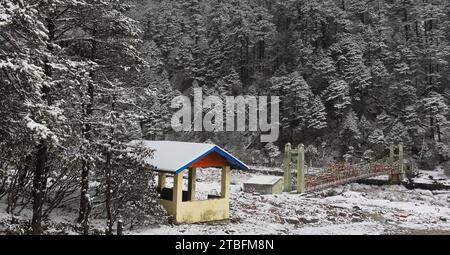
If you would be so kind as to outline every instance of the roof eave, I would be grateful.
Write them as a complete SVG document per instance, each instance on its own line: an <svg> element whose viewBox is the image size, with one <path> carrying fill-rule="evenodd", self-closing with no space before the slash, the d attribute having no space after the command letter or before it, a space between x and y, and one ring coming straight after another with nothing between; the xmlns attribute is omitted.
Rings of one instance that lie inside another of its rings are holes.
<svg viewBox="0 0 450 255"><path fill-rule="evenodd" d="M188 168L193 164L207 155L213 152L216 152L223 157L232 165L236 167L240 170L247 170L250 168L236 158L219 147L215 146L209 150L198 157L192 161L175 171L176 175Z"/></svg>

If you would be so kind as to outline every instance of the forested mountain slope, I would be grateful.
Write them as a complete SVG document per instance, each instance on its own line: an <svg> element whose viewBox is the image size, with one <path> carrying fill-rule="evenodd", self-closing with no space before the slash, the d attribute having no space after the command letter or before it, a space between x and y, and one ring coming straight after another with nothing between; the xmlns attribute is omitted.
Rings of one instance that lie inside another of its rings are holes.
<svg viewBox="0 0 450 255"><path fill-rule="evenodd" d="M162 0L158 1L137 1L138 9L131 13L141 23L147 48L157 53L149 56L152 63L157 63L173 89L189 95L189 88L197 84L203 88L204 93L224 95L277 95L281 97L281 136L277 144L281 149L285 142L311 144L320 151L324 146L337 157L345 155L361 157L365 152L375 157L381 154L387 144L403 142L411 156L415 156L427 167L448 160L450 75L448 67L450 31L450 9L448 1L396 0L383 0L263 1L259 0L179 1ZM248 145L252 139L249 134L188 133L203 142L210 137L214 142L232 147L239 147L244 136ZM158 115L147 124L153 128L165 120ZM162 104L167 103L167 98L159 98ZM259 144L255 147L261 150L264 144ZM155 87L162 86L159 80ZM155 132L147 133L150 138Z"/></svg>
<svg viewBox="0 0 450 255"><path fill-rule="evenodd" d="M29 232L39 234L44 230L41 224L55 208L76 204L76 219L82 232L89 233L89 219L102 214L107 220L107 233L112 232L113 223L123 216L129 224L152 224L163 218L161 207L157 205L152 173L141 158L152 153L135 148L135 153L131 153L127 143L135 139L168 139L216 143L250 164L279 164L280 149L287 143L305 143L308 158L327 163L331 159L358 161L383 157L389 144L404 143L407 157L416 161L421 168L431 169L450 160L450 111L450 1L443 0L149 0L1 0L0 5L0 197L7 205L6 211L13 218L25 208L33 209ZM245 95L279 96L281 100L280 111L280 139L273 143L259 143L259 132L173 132L170 118L177 109L171 108L171 100L178 95L192 96L192 89L201 86L204 95L232 96Z"/></svg>

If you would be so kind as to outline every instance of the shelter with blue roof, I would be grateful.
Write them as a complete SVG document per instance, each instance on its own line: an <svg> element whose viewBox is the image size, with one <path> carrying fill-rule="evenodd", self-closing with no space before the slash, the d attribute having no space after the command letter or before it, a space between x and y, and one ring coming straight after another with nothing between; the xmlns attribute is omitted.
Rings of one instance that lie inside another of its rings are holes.
<svg viewBox="0 0 450 255"><path fill-rule="evenodd" d="M248 168L245 164L223 149L216 145L210 144L179 142L169 141L133 141L153 150L153 157L146 158L145 162L151 165L158 174L158 190L160 194L160 201L169 214L173 215L177 223L189 223L213 221L229 219L230 180L232 169L247 170ZM219 196L208 196L208 200L196 200L196 172L197 168L221 168L221 192ZM173 175L174 184L172 189L166 187L166 175ZM183 190L183 176L187 174L188 183L187 190Z"/></svg>

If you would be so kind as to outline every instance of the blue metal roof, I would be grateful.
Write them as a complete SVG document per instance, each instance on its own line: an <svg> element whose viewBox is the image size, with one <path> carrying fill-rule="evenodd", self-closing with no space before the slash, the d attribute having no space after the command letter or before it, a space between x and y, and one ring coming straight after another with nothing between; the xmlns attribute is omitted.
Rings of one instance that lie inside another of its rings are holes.
<svg viewBox="0 0 450 255"><path fill-rule="evenodd" d="M130 145L138 146L142 146L153 150L153 156L145 158L145 162L154 167L155 171L172 173L177 174L186 169L209 154L216 152L225 159L231 165L233 169L248 170L248 166L238 159L220 147L213 144L195 143L171 141L159 141L138 140L130 142Z"/></svg>
<svg viewBox="0 0 450 255"><path fill-rule="evenodd" d="M177 170L176 171L175 173L177 174L188 168L193 164L200 160L204 157L211 153L216 152L223 157L236 169L244 170L248 170L250 168L249 167L226 151L221 148L217 146L214 146L214 147L200 156L190 162Z"/></svg>

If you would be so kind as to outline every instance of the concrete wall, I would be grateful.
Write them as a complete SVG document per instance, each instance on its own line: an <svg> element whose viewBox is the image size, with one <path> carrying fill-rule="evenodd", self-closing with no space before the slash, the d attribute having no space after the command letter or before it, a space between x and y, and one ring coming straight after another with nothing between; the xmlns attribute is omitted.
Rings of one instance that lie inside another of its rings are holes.
<svg viewBox="0 0 450 255"><path fill-rule="evenodd" d="M205 222L212 221L229 219L229 198L223 198L221 199L213 199L197 201L186 201L178 204L178 206L174 202L166 200L161 200L161 203L170 215L175 215L177 223L188 223Z"/></svg>
<svg viewBox="0 0 450 255"><path fill-rule="evenodd" d="M175 216L175 221L178 223L191 223L212 221L229 219L229 207L230 187L231 169L229 165L222 168L221 193L221 198L204 200L198 201L194 200L188 201L182 201L183 172L180 173L174 176L174 184L172 201L166 200L159 200L169 214ZM192 168L190 176L189 187L191 198L195 198L195 172Z"/></svg>
<svg viewBox="0 0 450 255"><path fill-rule="evenodd" d="M283 183L281 180L277 182L272 188L272 193L275 194L281 194L283 191Z"/></svg>
<svg viewBox="0 0 450 255"><path fill-rule="evenodd" d="M266 194L281 194L283 191L283 183L282 179L280 179L274 184L258 184L248 183L244 183L244 191L247 192L251 193L255 192L263 195Z"/></svg>
<svg viewBox="0 0 450 255"><path fill-rule="evenodd" d="M180 223L186 223L205 222L219 220L229 219L229 199L208 199L210 200L182 202L179 206L177 212L176 221Z"/></svg>

